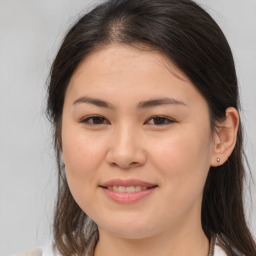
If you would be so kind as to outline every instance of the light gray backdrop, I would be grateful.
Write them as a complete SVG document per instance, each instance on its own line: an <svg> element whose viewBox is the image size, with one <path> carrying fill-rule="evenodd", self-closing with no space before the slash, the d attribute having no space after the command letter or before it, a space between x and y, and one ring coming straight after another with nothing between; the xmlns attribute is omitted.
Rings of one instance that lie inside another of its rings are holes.
<svg viewBox="0 0 256 256"><path fill-rule="evenodd" d="M33 248L47 242L50 238L51 233L52 207L54 202L56 187L56 171L50 131L50 127L44 115L45 107L45 85L50 65L66 29L77 19L77 15L88 10L99 1L87 0L0 0L0 256L7 255ZM228 39L234 54L241 88L241 93L244 112L242 118L245 122L246 135L245 144L253 174L256 170L256 67L256 0L235 1L231 0L198 0L213 16L222 28ZM248 218L251 228L256 236L256 192L255 185L251 185L253 204L249 209L250 204L247 193L246 205Z"/></svg>

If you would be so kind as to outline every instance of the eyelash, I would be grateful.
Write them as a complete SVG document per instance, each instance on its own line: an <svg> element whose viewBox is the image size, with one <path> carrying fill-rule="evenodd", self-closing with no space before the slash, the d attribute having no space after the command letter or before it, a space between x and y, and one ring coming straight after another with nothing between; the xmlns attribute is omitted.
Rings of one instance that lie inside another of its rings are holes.
<svg viewBox="0 0 256 256"><path fill-rule="evenodd" d="M164 123L158 124L149 124L152 125L161 126L168 125L175 122L174 120L168 117L162 116L154 116L150 118L146 121L149 122L149 120L155 120L163 122Z"/></svg>
<svg viewBox="0 0 256 256"><path fill-rule="evenodd" d="M111 124L110 123L107 119L102 116L98 115L93 115L95 116L90 116L80 121L80 123L82 123L93 126L98 126L107 124ZM148 125L160 126L163 126L168 125L176 122L172 119L168 117L162 116L153 116L149 118L145 123L146 124L151 120L153 120L161 123L160 124L152 123ZM95 122L96 120L96 124Z"/></svg>
<svg viewBox="0 0 256 256"><path fill-rule="evenodd" d="M102 116L98 115L93 115L95 116L90 116L80 121L82 123L88 124L89 125L93 125L91 126L96 125L100 125L107 124L105 123L96 123L90 122L90 120L92 121L94 120L95 122L95 120L99 121L100 120L104 122L105 122L106 120L108 125L109 123L110 125L109 121L107 121L107 119Z"/></svg>

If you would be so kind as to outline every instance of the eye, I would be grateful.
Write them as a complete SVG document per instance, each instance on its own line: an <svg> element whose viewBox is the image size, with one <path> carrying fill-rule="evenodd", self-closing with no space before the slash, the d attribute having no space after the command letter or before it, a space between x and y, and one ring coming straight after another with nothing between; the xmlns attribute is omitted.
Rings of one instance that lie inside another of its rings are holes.
<svg viewBox="0 0 256 256"><path fill-rule="evenodd" d="M149 119L148 120L146 123L152 125L156 125L160 126L163 125L167 125L175 122L175 121L167 117L161 116L156 116L152 117Z"/></svg>
<svg viewBox="0 0 256 256"><path fill-rule="evenodd" d="M100 125L109 124L109 121L105 118L101 116L96 116L96 115L94 116L90 116L86 118L81 120L80 122L85 124L92 125Z"/></svg>

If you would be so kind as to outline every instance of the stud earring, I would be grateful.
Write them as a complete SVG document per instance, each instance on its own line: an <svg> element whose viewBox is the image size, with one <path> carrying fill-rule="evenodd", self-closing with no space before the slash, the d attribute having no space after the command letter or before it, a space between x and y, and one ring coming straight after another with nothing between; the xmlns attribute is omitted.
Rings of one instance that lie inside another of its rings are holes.
<svg viewBox="0 0 256 256"><path fill-rule="evenodd" d="M220 162L220 158L218 156L217 161L219 164Z"/></svg>

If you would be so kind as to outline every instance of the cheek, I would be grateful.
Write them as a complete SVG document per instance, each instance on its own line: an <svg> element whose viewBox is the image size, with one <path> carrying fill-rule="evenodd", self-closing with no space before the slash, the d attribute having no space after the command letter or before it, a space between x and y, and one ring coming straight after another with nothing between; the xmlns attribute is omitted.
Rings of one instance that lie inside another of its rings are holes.
<svg viewBox="0 0 256 256"><path fill-rule="evenodd" d="M97 167L100 163L103 157L104 151L104 138L100 137L101 136L96 136L84 131L83 127L64 120L62 127L62 140L63 156L63 160L68 171L78 174L77 175L97 170Z"/></svg>
<svg viewBox="0 0 256 256"><path fill-rule="evenodd" d="M171 201L173 205L180 207L191 207L197 200L200 201L206 179L210 165L210 137L207 132L202 130L190 129L190 133L183 132L169 136L168 140L164 140L154 144L154 151L151 152L153 163L156 169L158 169L162 177L161 182L165 191L166 200Z"/></svg>
<svg viewBox="0 0 256 256"><path fill-rule="evenodd" d="M206 128L195 126L197 127L191 127L183 130L179 130L175 131L168 136L167 135L161 139L154 142L151 154L155 161L159 163L163 168L160 169L168 169L172 170L173 168L178 172L188 172L195 167L198 169L202 170L203 166L209 165L211 146L210 132ZM176 170L175 166L178 168ZM186 131L189 130L189 132ZM159 161L156 160L159 159Z"/></svg>
<svg viewBox="0 0 256 256"><path fill-rule="evenodd" d="M89 145L89 143L84 143L83 144L81 140L76 140L76 138L71 139L73 140L67 140L63 142L63 160L65 164L66 170L66 172L70 173L72 175L76 175L78 179L79 178L81 178L87 173L88 175L91 171L95 170L95 166L97 165L97 158L99 158L98 149Z"/></svg>
<svg viewBox="0 0 256 256"><path fill-rule="evenodd" d="M62 134L63 159L65 166L65 170L68 183L71 192L74 198L80 206L87 201L85 197L90 197L97 187L97 183L96 179L97 175L97 171L102 163L104 156L104 148L101 141L94 137L93 140L91 136L86 136L80 131L71 127L67 129L64 127Z"/></svg>

